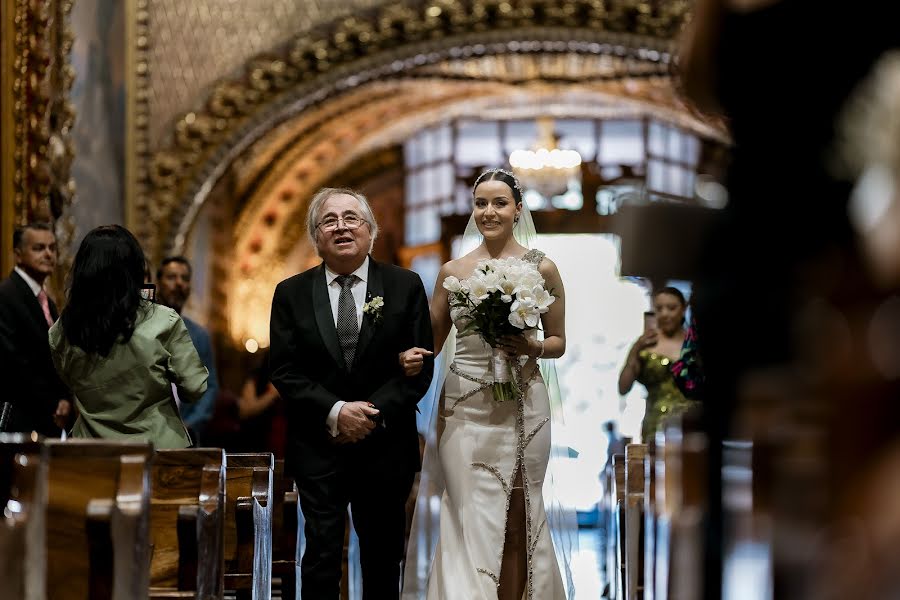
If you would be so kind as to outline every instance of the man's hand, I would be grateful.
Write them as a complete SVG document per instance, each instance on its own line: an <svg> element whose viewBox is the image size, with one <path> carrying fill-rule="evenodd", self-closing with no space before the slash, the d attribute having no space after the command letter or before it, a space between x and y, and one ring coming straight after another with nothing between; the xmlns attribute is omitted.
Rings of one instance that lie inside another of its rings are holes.
<svg viewBox="0 0 900 600"><path fill-rule="evenodd" d="M400 366L403 368L405 375L411 377L419 374L422 370L425 356L432 356L434 352L418 347L414 347L400 353L398 358Z"/></svg>
<svg viewBox="0 0 900 600"><path fill-rule="evenodd" d="M58 401L56 410L53 415L54 423L61 429L66 429L68 425L69 419L71 412L71 404L69 400L62 399Z"/></svg>
<svg viewBox="0 0 900 600"><path fill-rule="evenodd" d="M339 434L334 440L338 443L360 441L374 429L376 425L369 417L378 415L380 411L366 402L356 401L345 403L341 408L337 420L337 427Z"/></svg>

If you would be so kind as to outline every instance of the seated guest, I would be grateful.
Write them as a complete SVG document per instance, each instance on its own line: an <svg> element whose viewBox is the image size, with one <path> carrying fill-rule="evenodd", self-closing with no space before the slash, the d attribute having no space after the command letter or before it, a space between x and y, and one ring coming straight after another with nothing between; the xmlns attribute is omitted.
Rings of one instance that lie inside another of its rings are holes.
<svg viewBox="0 0 900 600"><path fill-rule="evenodd" d="M183 448L191 445L173 393L173 383L181 402L196 402L206 390L208 374L180 317L175 311L143 299L141 293L144 277L144 255L135 237L121 225L101 226L88 233L77 252L70 275L68 302L59 319L49 332L51 352L58 373L75 395L78 416L72 433L73 437L152 441L157 448Z"/></svg>

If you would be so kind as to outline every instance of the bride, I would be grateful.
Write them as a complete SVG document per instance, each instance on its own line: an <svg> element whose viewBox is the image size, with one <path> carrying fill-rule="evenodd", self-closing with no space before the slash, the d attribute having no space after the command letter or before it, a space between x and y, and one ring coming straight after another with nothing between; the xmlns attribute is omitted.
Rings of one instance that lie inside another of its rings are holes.
<svg viewBox="0 0 900 600"><path fill-rule="evenodd" d="M565 350L565 295L557 266L540 251L525 247L534 228L517 179L505 169L491 169L479 175L473 191L474 205L466 235L480 233L481 243L468 254L442 265L430 306L435 348L443 348L442 358L448 369L436 399L405 569L403 598L437 600L472 599L551 600L568 598L551 535L554 518L545 507L542 494L551 451L551 399L537 360L561 357ZM461 315L450 309L448 293L443 284L448 277L468 278L481 260L518 257L539 271L556 300L542 317L543 340L532 334L502 337L498 348L523 359L516 400L499 403L492 398L491 349L478 335L456 336L454 325ZM429 351L413 347L400 355L400 362L408 375L416 375ZM439 498L440 512L434 516L434 507Z"/></svg>

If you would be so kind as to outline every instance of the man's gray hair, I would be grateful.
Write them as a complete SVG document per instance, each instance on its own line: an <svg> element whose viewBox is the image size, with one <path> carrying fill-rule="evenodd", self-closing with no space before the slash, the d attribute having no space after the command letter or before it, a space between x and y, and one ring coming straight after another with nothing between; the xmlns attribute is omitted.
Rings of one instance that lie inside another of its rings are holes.
<svg viewBox="0 0 900 600"><path fill-rule="evenodd" d="M307 229L309 238L313 245L316 246L317 226L319 219L319 213L323 204L329 199L337 195L348 195L353 197L359 202L361 213L361 217L369 224L371 235L371 243L369 251L370 253L378 234L378 226L369 202L363 194L347 188L323 188L314 195L310 202L307 213Z"/></svg>

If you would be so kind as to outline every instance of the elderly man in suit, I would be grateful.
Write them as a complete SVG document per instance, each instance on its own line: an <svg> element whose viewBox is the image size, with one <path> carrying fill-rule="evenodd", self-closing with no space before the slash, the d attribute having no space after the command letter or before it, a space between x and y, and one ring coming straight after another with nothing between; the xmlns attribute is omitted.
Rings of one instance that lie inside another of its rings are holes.
<svg viewBox="0 0 900 600"><path fill-rule="evenodd" d="M307 216L307 231L323 261L320 265L281 282L274 293L271 322L271 356L272 380L285 402L289 427L286 467L296 480L306 524L306 548L301 567L303 597L322 599L338 599L346 512L349 504L360 545L364 600L399 598L400 564L404 555L405 504L420 463L415 406L428 389L434 366L430 361L418 376L406 378L395 357L403 350L417 346L430 349L433 344L427 298L421 279L411 271L376 261L369 256L378 226L365 196L350 190L325 188L312 199Z"/></svg>
<svg viewBox="0 0 900 600"><path fill-rule="evenodd" d="M15 267L9 278L0 283L0 372L5 386L3 407L7 414L7 420L3 429L7 431L28 432L35 431L46 436L59 437L70 416L71 408L69 392L58 376L51 359L48 336L48 330L58 317L56 306L43 287L47 278L55 269L57 257L56 239L50 224L34 223L17 229L13 237Z"/></svg>

